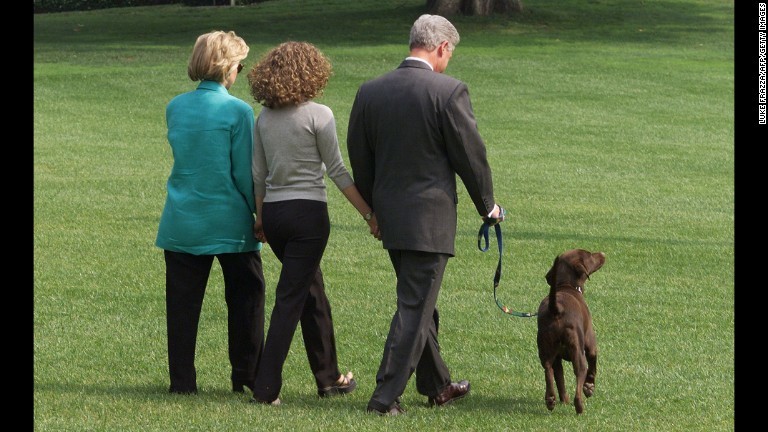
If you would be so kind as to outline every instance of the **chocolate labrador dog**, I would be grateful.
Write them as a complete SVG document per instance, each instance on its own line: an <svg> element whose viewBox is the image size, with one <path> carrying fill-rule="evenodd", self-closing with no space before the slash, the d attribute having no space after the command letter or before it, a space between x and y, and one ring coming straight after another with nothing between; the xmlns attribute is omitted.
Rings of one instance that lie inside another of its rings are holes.
<svg viewBox="0 0 768 432"><path fill-rule="evenodd" d="M542 300L538 309L537 320L538 331L537 336L538 355L545 372L546 385L545 402L548 409L553 410L556 402L554 384L556 384L560 401L567 404L569 400L565 387L562 361L571 361L576 379L576 392L574 398L574 403L577 414L581 414L584 409L583 395L589 397L594 393L597 357L597 345L591 315L583 296L584 284L590 275L602 267L605 261L605 255L602 251L593 253L582 249L574 249L565 252L555 258L553 265L545 277L550 287L549 295Z"/></svg>

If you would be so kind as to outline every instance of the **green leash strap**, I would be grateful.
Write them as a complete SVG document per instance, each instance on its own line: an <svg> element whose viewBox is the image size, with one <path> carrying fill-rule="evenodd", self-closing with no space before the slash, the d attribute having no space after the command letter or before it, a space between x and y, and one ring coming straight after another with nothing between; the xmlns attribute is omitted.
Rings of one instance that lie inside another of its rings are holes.
<svg viewBox="0 0 768 432"><path fill-rule="evenodd" d="M537 313L521 312L515 311L504 305L502 305L497 296L497 288L499 284L502 272L503 241L500 223L504 219L505 211L502 207L500 211L501 217L496 219L490 218L486 218L480 228L478 235L478 249L482 252L486 252L489 248L489 232L491 224L494 227L499 251L499 258L496 269L493 282L493 291L494 299L497 305L504 313L518 317L532 317L537 315ZM480 244L484 240L485 247Z"/></svg>

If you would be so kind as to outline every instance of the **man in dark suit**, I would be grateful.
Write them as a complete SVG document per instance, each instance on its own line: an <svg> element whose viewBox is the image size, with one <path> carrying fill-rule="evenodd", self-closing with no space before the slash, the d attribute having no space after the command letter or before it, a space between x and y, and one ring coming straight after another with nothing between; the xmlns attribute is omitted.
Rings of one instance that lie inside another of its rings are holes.
<svg viewBox="0 0 768 432"><path fill-rule="evenodd" d="M397 69L361 85L351 110L347 141L350 163L357 187L377 215L383 247L388 251L397 279L397 309L392 319L376 381L376 386L366 411L384 415L397 415L405 412L400 405L400 398L411 376L415 371L417 391L426 396L431 406L446 405L467 395L470 389L469 381L452 382L449 370L441 356L438 340L439 319L436 304L447 260L453 256L457 221L456 175L460 176L480 216L495 222L503 220L503 210L494 201L492 178L484 143L478 131L466 84L443 73L459 40L459 33L447 19L436 15L423 15L414 22L410 32L409 55Z"/></svg>

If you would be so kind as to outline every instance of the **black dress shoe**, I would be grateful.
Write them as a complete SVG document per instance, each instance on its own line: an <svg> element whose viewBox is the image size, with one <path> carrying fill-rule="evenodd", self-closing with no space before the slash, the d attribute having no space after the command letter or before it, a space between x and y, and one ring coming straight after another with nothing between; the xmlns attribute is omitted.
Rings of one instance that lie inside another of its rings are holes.
<svg viewBox="0 0 768 432"><path fill-rule="evenodd" d="M462 398L468 394L470 390L470 384L467 380L463 380L457 383L452 383L445 387L441 393L434 397L427 398L430 406L444 406Z"/></svg>
<svg viewBox="0 0 768 432"><path fill-rule="evenodd" d="M232 391L236 393L243 393L245 392L245 388L248 388L252 393L253 391L253 387L255 387L251 384L239 382L233 382L232 387Z"/></svg>
<svg viewBox="0 0 768 432"><path fill-rule="evenodd" d="M396 416L401 414L405 414L406 411L396 402L388 409L383 411L376 408L370 405L369 404L366 411L369 413L374 413L380 416Z"/></svg>

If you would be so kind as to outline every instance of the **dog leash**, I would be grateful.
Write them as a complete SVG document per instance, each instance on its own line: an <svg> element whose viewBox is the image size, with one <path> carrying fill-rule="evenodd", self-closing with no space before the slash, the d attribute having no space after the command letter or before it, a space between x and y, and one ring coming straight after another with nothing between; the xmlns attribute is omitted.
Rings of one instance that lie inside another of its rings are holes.
<svg viewBox="0 0 768 432"><path fill-rule="evenodd" d="M513 310L505 305L502 305L497 296L497 288L500 281L502 270L502 264L503 246L502 233L500 225L504 218L506 211L500 207L500 218L485 218L483 223L479 229L477 242L478 248L481 252L486 252L489 248L489 232L491 224L494 227L499 251L499 258L493 281L493 293L496 304L504 313L518 317L532 317L537 315L537 313L521 312ZM482 247L481 242L484 238L485 247Z"/></svg>

